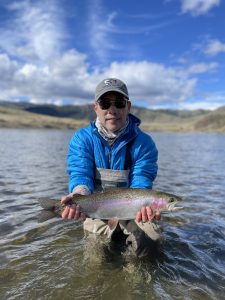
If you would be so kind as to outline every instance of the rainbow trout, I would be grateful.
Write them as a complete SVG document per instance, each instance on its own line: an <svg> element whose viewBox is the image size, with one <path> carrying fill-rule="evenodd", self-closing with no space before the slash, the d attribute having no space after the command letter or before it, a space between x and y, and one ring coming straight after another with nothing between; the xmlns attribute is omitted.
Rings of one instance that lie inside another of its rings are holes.
<svg viewBox="0 0 225 300"><path fill-rule="evenodd" d="M153 211L167 212L179 210L182 207L175 207L176 203L182 200L181 197L171 194L150 189L132 188L115 188L104 192L87 195L79 195L75 194L72 199L65 205L70 205L75 204L80 206L80 210L88 217L96 219L109 220L113 219L124 220L130 220L135 219L136 213L144 206L151 206ZM52 211L60 215L65 206L59 201L51 199L39 199L39 203L44 209Z"/></svg>

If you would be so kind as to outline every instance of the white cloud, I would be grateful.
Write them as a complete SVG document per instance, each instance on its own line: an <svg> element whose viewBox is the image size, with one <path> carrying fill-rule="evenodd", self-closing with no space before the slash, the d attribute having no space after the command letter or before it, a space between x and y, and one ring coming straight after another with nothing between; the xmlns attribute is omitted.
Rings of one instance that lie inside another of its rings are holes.
<svg viewBox="0 0 225 300"><path fill-rule="evenodd" d="M219 6L220 2L220 0L181 0L182 4L182 8L181 9L183 13L190 13L195 16L202 15L208 13L213 7L218 6Z"/></svg>
<svg viewBox="0 0 225 300"><path fill-rule="evenodd" d="M224 53L225 51L225 43L223 43L218 40L210 40L208 44L206 46L204 50L204 53L209 56L215 56L221 53Z"/></svg>
<svg viewBox="0 0 225 300"><path fill-rule="evenodd" d="M196 84L197 80L193 78L191 80L184 72L180 72L175 68L168 68L160 64L153 63L145 61L140 62L114 63L113 62L105 73L105 77L110 76L115 77L119 77L127 83L131 98L135 99L144 100L149 105L157 103L168 102L170 103L183 101L192 95Z"/></svg>
<svg viewBox="0 0 225 300"><path fill-rule="evenodd" d="M0 54L0 68L1 80L0 85L5 84L9 81L10 83L10 79L14 76L13 75L16 71L18 68L18 63L15 61L11 61L7 54Z"/></svg>
<svg viewBox="0 0 225 300"><path fill-rule="evenodd" d="M49 59L54 55L59 53L61 49L61 45L66 35L63 26L62 18L63 18L61 11L57 6L57 1L50 0L39 1L41 0L34 1L24 0L22 1L13 2L6 7L10 14L10 18L0 30L1 39L0 40L0 49L15 57L19 57L20 59L32 61L34 60L45 61Z"/></svg>
<svg viewBox="0 0 225 300"><path fill-rule="evenodd" d="M179 109L183 109L194 110L199 109L214 110L224 105L225 95L223 92L218 92L216 93L203 93L199 94L197 98L194 102L192 101L180 103L179 102L178 107Z"/></svg>
<svg viewBox="0 0 225 300"><path fill-rule="evenodd" d="M113 27L112 23L117 14L116 12L112 12L109 14L106 13L103 8L100 0L93 1L89 0L88 4L89 12L88 31L90 46L100 62L103 62L107 60L108 52L109 49L114 49L115 47L114 42L113 44L112 37L108 33Z"/></svg>
<svg viewBox="0 0 225 300"><path fill-rule="evenodd" d="M5 73L0 83L0 99L4 98L8 100L22 96L26 96L31 102L43 102L62 103L64 99L70 99L75 103L83 103L93 101L95 87L100 80L107 77L119 77L127 83L131 98L137 105L139 100L145 101L147 105L168 102L170 103L181 102L192 96L197 82L197 78L190 78L188 72L184 70L178 70L174 68L168 68L162 65L145 61L120 63L116 62L112 63L107 69L97 69L92 72L88 71L88 65L86 61L86 56L74 50L69 50L61 56L51 60L49 63L41 66L32 63L20 64L10 58L5 54L0 55L0 69Z"/></svg>
<svg viewBox="0 0 225 300"><path fill-rule="evenodd" d="M199 74L209 72L214 70L218 68L218 63L214 62L212 62L207 64L205 63L200 63L194 64L189 67L188 66L187 72L190 74Z"/></svg>
<svg viewBox="0 0 225 300"><path fill-rule="evenodd" d="M94 91L97 84L103 79L107 77L118 77L127 83L131 99L134 105L144 104L149 107L174 107L194 109L195 108L215 108L223 104L224 99L224 95L219 95L213 98L213 94L209 95L196 95L198 79L191 76L212 71L218 66L214 63L205 64L203 63L193 65L187 68L169 68L163 65L146 61L120 63L116 62L112 63L107 69L96 69L92 72L89 71L89 66L85 55L74 50L69 50L62 55L51 60L48 64L42 65L31 63L27 63L23 64L11 59L5 54L0 54L0 73L2 74L0 84L0 99L11 100L17 100L21 97L26 97L30 102L37 103L46 103L63 104L64 99L70 99L73 104L83 104L92 102L94 98ZM196 96L200 101L191 102Z"/></svg>
<svg viewBox="0 0 225 300"><path fill-rule="evenodd" d="M31 64L26 64L20 67L14 75L15 85L19 87L18 94L27 95L31 99L39 99L40 102L44 102L49 100L53 102L67 98L74 99L89 99L91 96L91 92L87 88L86 82L89 76L87 72L88 65L85 63L86 56L74 50L70 50L60 57L56 58L44 66L39 66Z"/></svg>
<svg viewBox="0 0 225 300"><path fill-rule="evenodd" d="M109 11L104 6L104 1L100 0L94 0L96 1L88 0L88 7L89 12L88 17L88 28L87 28L89 39L90 48L92 49L92 54L95 55L97 63L104 64L109 63L112 52L122 53L126 52L126 57L134 57L140 50L137 51L138 48L142 48L140 44L131 47L132 43L129 44L129 49L125 49L119 41L118 43L118 36L124 35L125 36L148 34L151 32L156 32L160 29L165 28L174 23L174 20L165 20L166 14L160 15L153 17L151 14L152 19L150 23L147 18L151 15L131 15L115 11ZM122 18L124 23L122 26ZM136 17L135 22L133 19Z"/></svg>
<svg viewBox="0 0 225 300"><path fill-rule="evenodd" d="M41 103L63 103L64 99L71 99L75 105L93 101L95 87L101 79L111 76L120 78L127 83L133 104L137 104L139 100L145 102L147 106L168 103L183 103L194 95L198 81L197 74L213 71L218 67L216 63L205 64L201 63L182 68L170 67L148 61L140 61L114 62L106 68L92 66L92 72L87 62L87 55L72 49L63 52L62 44L65 34L62 22L63 17L57 6L57 1L50 0L36 1L23 0L23 1L14 2L7 7L12 14L10 20L0 30L0 72L1 76L0 87L0 99L13 100L25 97L31 102ZM100 59L104 60L107 56L109 50L115 47L110 39L110 33L119 33L113 22L117 16L114 12L108 15L104 15L99 1L89 1L90 7L91 24L90 33L92 47ZM220 52L224 49L220 47ZM207 53L217 53L212 51ZM14 33L16 27L16 36Z"/></svg>

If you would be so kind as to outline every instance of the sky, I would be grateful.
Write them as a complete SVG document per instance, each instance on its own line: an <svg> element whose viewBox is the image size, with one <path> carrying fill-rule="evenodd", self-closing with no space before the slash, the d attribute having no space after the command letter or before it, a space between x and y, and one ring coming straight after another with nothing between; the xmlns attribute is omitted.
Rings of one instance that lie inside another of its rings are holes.
<svg viewBox="0 0 225 300"><path fill-rule="evenodd" d="M225 105L225 0L141 0L137 1L125 0L24 0L15 1L0 0L0 99L10 101L25 101L33 103L50 103L58 105L69 104L85 104L93 102L96 85L102 80L109 77L119 78L127 84L129 95L133 105L150 108L189 109L208 109L212 110Z"/></svg>

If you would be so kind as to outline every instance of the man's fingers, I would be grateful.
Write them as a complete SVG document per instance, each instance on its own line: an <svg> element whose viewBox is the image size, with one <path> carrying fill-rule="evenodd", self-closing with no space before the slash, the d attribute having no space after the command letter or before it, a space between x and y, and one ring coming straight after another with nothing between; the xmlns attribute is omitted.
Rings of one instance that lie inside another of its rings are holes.
<svg viewBox="0 0 225 300"><path fill-rule="evenodd" d="M156 220L160 220L161 218L160 210L159 209L155 211L153 211L153 209L151 207L147 206L146 207L142 207L140 211L137 213L135 218L137 222L141 222L140 221L144 222L151 221L149 222L153 221L154 217Z"/></svg>
<svg viewBox="0 0 225 300"><path fill-rule="evenodd" d="M146 208L146 210L148 221L152 221L153 217L154 219L154 214L152 210L148 205Z"/></svg>
<svg viewBox="0 0 225 300"><path fill-rule="evenodd" d="M153 212L151 208L147 206L148 207L142 207L140 211L136 214L136 221L140 222L140 221L144 222L151 221L154 217L154 216Z"/></svg>
<svg viewBox="0 0 225 300"><path fill-rule="evenodd" d="M71 204L73 205L67 206L67 204L61 214L62 218L70 220L72 219L79 220L79 219L84 221L86 219L86 215L80 211L80 206L75 204Z"/></svg>
<svg viewBox="0 0 225 300"><path fill-rule="evenodd" d="M140 210L138 213L137 211L136 217L137 218L135 218L137 222L140 222L142 218Z"/></svg>
<svg viewBox="0 0 225 300"><path fill-rule="evenodd" d="M62 212L61 217L62 215L62 218L66 219L68 217L70 208L67 206L66 206Z"/></svg>
<svg viewBox="0 0 225 300"><path fill-rule="evenodd" d="M147 207L142 207L141 210L142 222L146 222L148 219L146 208Z"/></svg>
<svg viewBox="0 0 225 300"><path fill-rule="evenodd" d="M68 217L68 219L73 219L76 214L76 210L77 209L70 207Z"/></svg>
<svg viewBox="0 0 225 300"><path fill-rule="evenodd" d="M70 200L72 199L73 195L71 194L68 195L61 198L61 204L65 204Z"/></svg>

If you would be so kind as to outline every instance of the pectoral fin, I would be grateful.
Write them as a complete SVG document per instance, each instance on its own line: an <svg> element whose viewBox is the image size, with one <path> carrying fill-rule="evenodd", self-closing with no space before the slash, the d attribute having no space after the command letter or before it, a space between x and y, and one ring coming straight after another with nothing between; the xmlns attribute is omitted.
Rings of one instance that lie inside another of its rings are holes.
<svg viewBox="0 0 225 300"><path fill-rule="evenodd" d="M117 218L113 218L109 220L108 221L108 225L111 231L112 230L113 232L113 229L114 231L117 226L119 221L119 219Z"/></svg>

